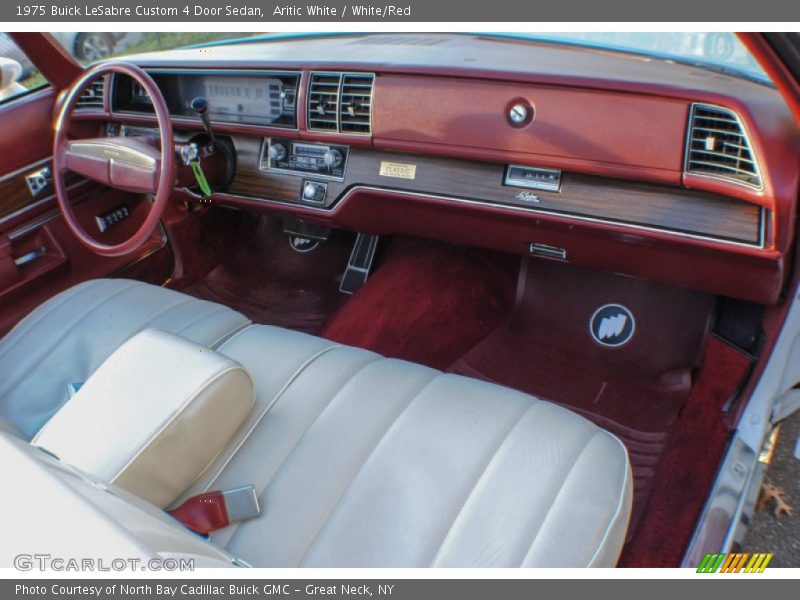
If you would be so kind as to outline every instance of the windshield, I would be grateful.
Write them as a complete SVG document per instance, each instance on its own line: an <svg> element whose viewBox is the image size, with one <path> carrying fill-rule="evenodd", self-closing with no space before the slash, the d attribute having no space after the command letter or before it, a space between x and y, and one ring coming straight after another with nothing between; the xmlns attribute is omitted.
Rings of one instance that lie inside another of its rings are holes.
<svg viewBox="0 0 800 600"><path fill-rule="evenodd" d="M626 32L604 33L555 33L544 32L517 34L512 33L490 34L495 36L557 42L575 45L581 45L652 56L724 70L731 74L768 81L768 77L751 54L733 33L725 32L656 32L640 33Z"/></svg>

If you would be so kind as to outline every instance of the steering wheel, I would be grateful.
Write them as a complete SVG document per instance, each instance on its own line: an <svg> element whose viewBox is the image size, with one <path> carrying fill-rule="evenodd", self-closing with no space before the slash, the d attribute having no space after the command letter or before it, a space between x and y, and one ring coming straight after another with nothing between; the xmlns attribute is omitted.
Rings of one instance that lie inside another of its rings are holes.
<svg viewBox="0 0 800 600"><path fill-rule="evenodd" d="M53 152L53 179L57 201L68 227L82 244L96 253L105 256L119 256L130 253L142 245L157 228L167 202L175 186L174 137L168 109L159 88L148 74L138 67L128 63L114 62L97 65L88 69L71 85L62 104L55 122ZM150 97L158 123L160 148L147 138L125 137L108 137L72 140L67 137L69 126L76 105L84 91L93 81L110 74L122 74L130 77L140 84ZM77 219L70 203L64 178L67 170L115 189L130 192L154 195L149 212L139 228L127 240L111 245L99 242L86 232Z"/></svg>

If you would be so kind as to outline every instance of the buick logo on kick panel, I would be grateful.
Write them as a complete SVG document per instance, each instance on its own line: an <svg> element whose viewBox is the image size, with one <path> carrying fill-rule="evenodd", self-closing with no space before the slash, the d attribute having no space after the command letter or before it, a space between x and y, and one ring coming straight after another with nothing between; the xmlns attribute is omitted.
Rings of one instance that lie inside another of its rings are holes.
<svg viewBox="0 0 800 600"><path fill-rule="evenodd" d="M632 338L635 328L635 320L630 310L619 304L606 304L597 309L591 317L589 327L592 337L598 344L608 347L618 347L624 345Z"/></svg>

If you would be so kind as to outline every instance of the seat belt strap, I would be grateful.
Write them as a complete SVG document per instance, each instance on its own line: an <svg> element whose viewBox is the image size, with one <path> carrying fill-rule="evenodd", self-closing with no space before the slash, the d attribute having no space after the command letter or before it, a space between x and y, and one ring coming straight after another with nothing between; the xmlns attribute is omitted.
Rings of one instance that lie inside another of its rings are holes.
<svg viewBox="0 0 800 600"><path fill-rule="evenodd" d="M216 491L208 492L191 497L178 507L167 512L193 531L201 535L207 535L214 531L222 529L233 523L257 517L260 513L260 506L254 486L250 485L226 491Z"/></svg>

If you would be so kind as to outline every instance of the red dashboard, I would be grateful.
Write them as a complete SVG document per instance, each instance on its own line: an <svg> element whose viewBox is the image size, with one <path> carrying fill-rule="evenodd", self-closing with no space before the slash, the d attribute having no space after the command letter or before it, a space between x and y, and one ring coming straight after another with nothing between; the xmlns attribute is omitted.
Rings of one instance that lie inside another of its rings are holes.
<svg viewBox="0 0 800 600"><path fill-rule="evenodd" d="M382 34L239 44L138 56L131 60L160 76L197 74L230 78L261 75L290 84L294 121L282 127L228 119L213 123L235 150L236 164L232 179L214 198L220 204L296 217L317 224L380 234L405 233L494 248L524 254L545 246L559 251L546 257L771 304L779 298L794 230L800 144L797 125L777 90L764 84L685 65L606 51L470 35L432 34ZM288 147L293 155L296 141L302 151L341 149L346 160L335 176L281 168L267 156L272 146ZM109 80L105 83L102 104L85 107L77 114L85 122L115 123L131 130L154 123L146 111L121 110ZM507 175L515 168L534 169L532 177L559 177L556 188L516 186ZM198 119L174 115L175 129L185 138L202 127ZM333 113L326 113L324 85L340 77ZM320 200L304 201L303 192L308 181L319 185ZM366 116L368 126L342 131L348 117ZM527 111L518 123L509 115L521 105ZM353 101L366 80L372 81L360 101ZM181 199L196 199L189 190L181 191ZM324 129L329 114L337 122Z"/></svg>

